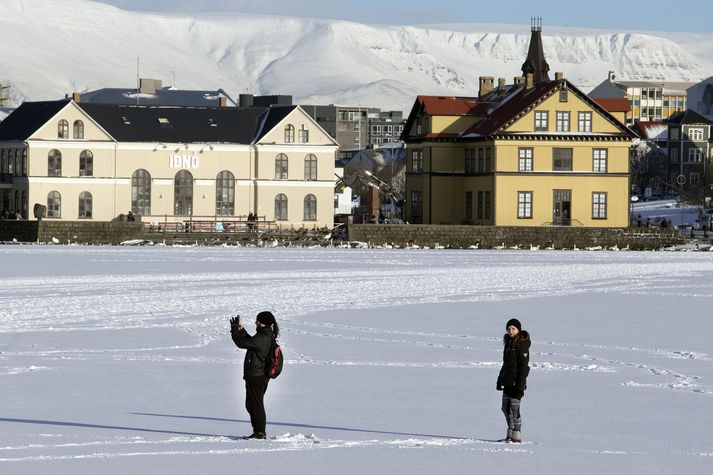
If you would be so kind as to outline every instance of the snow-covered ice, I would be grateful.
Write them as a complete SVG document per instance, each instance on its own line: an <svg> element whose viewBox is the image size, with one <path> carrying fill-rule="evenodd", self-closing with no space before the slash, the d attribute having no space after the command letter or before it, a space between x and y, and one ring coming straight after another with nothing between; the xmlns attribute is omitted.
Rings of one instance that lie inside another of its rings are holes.
<svg viewBox="0 0 713 475"><path fill-rule="evenodd" d="M709 473L713 454L709 427L713 416L713 371L710 336L713 332L713 258L710 253L436 250L287 249L42 246L0 246L0 473L288 473L292 474L653 473ZM250 430L241 378L243 353L232 345L227 320L238 311L249 323L263 309L273 310L281 325L286 368L266 393L269 441L239 441ZM523 445L496 443L506 432L495 383L500 364L505 321L516 315L533 337L531 371L523 404Z"/></svg>

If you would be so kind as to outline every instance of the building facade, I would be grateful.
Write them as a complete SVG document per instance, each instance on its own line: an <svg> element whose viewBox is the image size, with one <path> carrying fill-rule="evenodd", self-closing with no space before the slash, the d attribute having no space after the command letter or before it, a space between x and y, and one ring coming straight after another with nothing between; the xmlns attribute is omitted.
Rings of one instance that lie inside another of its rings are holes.
<svg viewBox="0 0 713 475"><path fill-rule="evenodd" d="M35 204L46 205L46 219L69 220L89 219L107 221L129 211L147 222L179 222L189 220L227 220L252 213L282 226L311 227L331 226L333 222L334 181L334 160L338 144L298 106L256 108L166 107L86 104L65 100L23 104L0 124L0 205L29 219Z"/></svg>
<svg viewBox="0 0 713 475"><path fill-rule="evenodd" d="M524 77L516 77L510 86L501 78L495 86L493 77L481 77L478 97L418 96L410 113L403 136L408 151L406 181L406 214L408 222L430 224L474 224L508 226L538 226L549 225L603 227L627 227L629 222L629 148L635 135L620 122L558 73L555 80L549 80L548 66L543 56L539 26L533 26L530 51L523 67Z"/></svg>
<svg viewBox="0 0 713 475"><path fill-rule="evenodd" d="M668 126L668 172L667 181L672 187L684 190L694 189L702 185L711 183L710 169L713 158L711 147L712 140L711 129L713 122L692 110L688 110L672 117L666 122ZM706 194L711 193L708 188Z"/></svg>
<svg viewBox="0 0 713 475"><path fill-rule="evenodd" d="M623 81L615 80L614 74L610 72L608 78L589 93L589 97L594 99L623 98L627 99L630 105L630 109L626 115L626 125L630 126L639 121L650 121L666 119L675 114L684 111L688 107L687 96L687 89L696 83L689 82L653 81Z"/></svg>

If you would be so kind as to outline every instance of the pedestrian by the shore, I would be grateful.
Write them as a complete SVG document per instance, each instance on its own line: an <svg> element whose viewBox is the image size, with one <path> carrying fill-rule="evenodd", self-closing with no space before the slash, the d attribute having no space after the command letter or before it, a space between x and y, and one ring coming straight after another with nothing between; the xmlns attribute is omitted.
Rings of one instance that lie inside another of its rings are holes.
<svg viewBox="0 0 713 475"><path fill-rule="evenodd" d="M503 391L502 402L502 409L508 425L506 441L518 443L522 441L521 433L522 419L520 410L522 398L527 387L526 380L529 373L529 354L531 343L529 333L523 330L519 321L513 318L506 323L506 333L503 338L503 364L497 380L497 390Z"/></svg>
<svg viewBox="0 0 713 475"><path fill-rule="evenodd" d="M240 317L231 318L231 335L234 342L238 347L247 350L244 361L243 370L246 391L245 406L249 414L254 433L244 438L249 439L266 439L266 415L264 405L264 396L268 386L269 378L266 371L266 364L273 342L279 335L279 327L273 314L268 311L262 311L255 317L256 331L255 335L249 335L240 321Z"/></svg>

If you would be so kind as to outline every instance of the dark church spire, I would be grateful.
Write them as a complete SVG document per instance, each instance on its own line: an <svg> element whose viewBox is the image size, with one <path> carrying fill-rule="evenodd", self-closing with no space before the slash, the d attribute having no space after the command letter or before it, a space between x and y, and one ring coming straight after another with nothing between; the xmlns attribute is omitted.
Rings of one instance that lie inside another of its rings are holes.
<svg viewBox="0 0 713 475"><path fill-rule="evenodd" d="M549 81L549 66L545 59L541 36L542 22L542 18L531 18L531 38L527 57L522 66L523 76L527 77L527 74L533 74L535 83Z"/></svg>

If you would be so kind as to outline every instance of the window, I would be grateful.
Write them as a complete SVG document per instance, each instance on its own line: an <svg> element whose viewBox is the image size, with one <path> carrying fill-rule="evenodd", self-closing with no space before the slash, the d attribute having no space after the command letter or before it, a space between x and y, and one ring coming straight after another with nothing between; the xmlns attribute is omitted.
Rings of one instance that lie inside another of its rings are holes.
<svg viewBox="0 0 713 475"><path fill-rule="evenodd" d="M93 176L93 155L91 151L85 150L80 153L79 168L79 176Z"/></svg>
<svg viewBox="0 0 713 475"><path fill-rule="evenodd" d="M677 148L671 148L670 151L670 158L672 162L679 162L679 149Z"/></svg>
<svg viewBox="0 0 713 475"><path fill-rule="evenodd" d="M485 171L488 172L492 171L492 149L488 146L485 150Z"/></svg>
<svg viewBox="0 0 713 475"><path fill-rule="evenodd" d="M519 148L519 168L518 166L519 171L533 171L533 148Z"/></svg>
<svg viewBox="0 0 713 475"><path fill-rule="evenodd" d="M299 133L299 142L302 143L308 143L309 141L309 131L304 124L300 126Z"/></svg>
<svg viewBox="0 0 713 475"><path fill-rule="evenodd" d="M557 111L556 114L556 131L561 132L570 132L570 113L567 111Z"/></svg>
<svg viewBox="0 0 713 475"><path fill-rule="evenodd" d="M485 170L484 149L482 148L478 148L478 172L483 173Z"/></svg>
<svg viewBox="0 0 713 475"><path fill-rule="evenodd" d="M22 191L21 200L21 214L23 218L27 219L28 214L28 210L27 191L25 190Z"/></svg>
<svg viewBox="0 0 713 475"><path fill-rule="evenodd" d="M557 148L553 148L553 171L572 171L572 149Z"/></svg>
<svg viewBox="0 0 713 475"><path fill-rule="evenodd" d="M423 171L423 150L413 150L412 153L412 172L419 173Z"/></svg>
<svg viewBox="0 0 713 475"><path fill-rule="evenodd" d="M689 175L689 182L691 186L695 186L699 185L700 181L700 173L695 172L691 172Z"/></svg>
<svg viewBox="0 0 713 475"><path fill-rule="evenodd" d="M15 173L15 149L9 149L8 152L8 173L12 175L16 174Z"/></svg>
<svg viewBox="0 0 713 475"><path fill-rule="evenodd" d="M679 136L680 129L678 128L673 127L671 128L670 129L670 139L673 140L679 140Z"/></svg>
<svg viewBox="0 0 713 475"><path fill-rule="evenodd" d="M283 194L278 194L275 198L275 220L288 220L288 204L287 197Z"/></svg>
<svg viewBox="0 0 713 475"><path fill-rule="evenodd" d="M592 132L592 112L578 112L578 132Z"/></svg>
<svg viewBox="0 0 713 475"><path fill-rule="evenodd" d="M92 218L92 197L91 193L85 191L85 192L80 193L79 198L79 218Z"/></svg>
<svg viewBox="0 0 713 475"><path fill-rule="evenodd" d="M82 121L80 120L75 120L73 124L73 138L76 139L84 139L84 125Z"/></svg>
<svg viewBox="0 0 713 475"><path fill-rule="evenodd" d="M57 191L51 191L47 196L47 218L61 218L61 194Z"/></svg>
<svg viewBox="0 0 713 475"><path fill-rule="evenodd" d="M284 154L281 153L276 156L275 163L275 179L288 179L288 157Z"/></svg>
<svg viewBox="0 0 713 475"><path fill-rule="evenodd" d="M411 191L411 219L413 224L422 224L423 220L423 200L421 191Z"/></svg>
<svg viewBox="0 0 713 475"><path fill-rule="evenodd" d="M235 178L232 172L225 170L219 173L216 177L216 191L215 214L218 216L233 216L235 213Z"/></svg>
<svg viewBox="0 0 713 475"><path fill-rule="evenodd" d="M568 90L566 89L561 89L559 92L559 102L568 102Z"/></svg>
<svg viewBox="0 0 713 475"><path fill-rule="evenodd" d="M484 194L484 219L488 220L489 219L491 218L491 192L489 191L485 191Z"/></svg>
<svg viewBox="0 0 713 475"><path fill-rule="evenodd" d="M293 125L289 124L285 127L284 136L284 142L287 143L294 143L295 141L295 129Z"/></svg>
<svg viewBox="0 0 713 475"><path fill-rule="evenodd" d="M372 133L375 134L380 135L381 133L381 125L377 124L373 124L371 128Z"/></svg>
<svg viewBox="0 0 713 475"><path fill-rule="evenodd" d="M600 173L607 173L607 161L608 149L593 149L593 172Z"/></svg>
<svg viewBox="0 0 713 475"><path fill-rule="evenodd" d="M603 192L592 192L592 219L607 219L607 193Z"/></svg>
<svg viewBox="0 0 713 475"><path fill-rule="evenodd" d="M8 173L7 150L5 149L0 149L0 173L4 173L2 174Z"/></svg>
<svg viewBox="0 0 713 475"><path fill-rule="evenodd" d="M61 176L61 167L62 157L61 152L53 148L48 154L48 176Z"/></svg>
<svg viewBox="0 0 713 475"><path fill-rule="evenodd" d="M518 191L518 206L517 215L518 219L532 219L532 191Z"/></svg>
<svg viewBox="0 0 713 475"><path fill-rule="evenodd" d="M69 137L69 128L68 121L63 119L58 122L58 138L61 139L68 139Z"/></svg>
<svg viewBox="0 0 713 475"><path fill-rule="evenodd" d="M694 141L702 141L704 136L702 128L692 128L688 129L688 134L689 140Z"/></svg>
<svg viewBox="0 0 713 475"><path fill-rule="evenodd" d="M476 149L472 148L466 148L464 151L464 156L465 174L472 174L476 173Z"/></svg>
<svg viewBox="0 0 713 475"><path fill-rule="evenodd" d="M419 116L416 120L416 134L419 135L423 134L424 127L423 126L423 118Z"/></svg>
<svg viewBox="0 0 713 475"><path fill-rule="evenodd" d="M314 154L309 154L305 157L304 168L304 179L311 181L317 180L317 158Z"/></svg>
<svg viewBox="0 0 713 475"><path fill-rule="evenodd" d="M22 152L22 176L27 176L28 174L28 163L27 156L28 150L25 148L23 148L21 154Z"/></svg>
<svg viewBox="0 0 713 475"><path fill-rule="evenodd" d="M151 215L151 177L148 171L144 169L138 169L132 174L131 185L131 206L132 214L139 216L144 216Z"/></svg>
<svg viewBox="0 0 713 475"><path fill-rule="evenodd" d="M690 162L701 162L701 158L702 154L700 149L694 147L689 149L689 153L688 160Z"/></svg>
<svg viewBox="0 0 713 475"><path fill-rule="evenodd" d="M317 218L317 200L315 196L309 193L304 199L304 221L315 221Z"/></svg>
<svg viewBox="0 0 713 475"><path fill-rule="evenodd" d="M188 170L181 170L175 175L174 184L174 214L177 216L192 216L193 181L193 176Z"/></svg>
<svg viewBox="0 0 713 475"><path fill-rule="evenodd" d="M548 131L548 111L535 111L535 124L534 131Z"/></svg>
<svg viewBox="0 0 713 475"><path fill-rule="evenodd" d="M384 125L383 128L383 132L385 136L392 136L392 133L393 129L392 125Z"/></svg>
<svg viewBox="0 0 713 475"><path fill-rule="evenodd" d="M484 200L483 195L484 195L483 191L478 191L477 196L477 208L478 210L477 215L477 219L483 219L483 206Z"/></svg>
<svg viewBox="0 0 713 475"><path fill-rule="evenodd" d="M473 195L472 191L468 191L466 192L465 201L465 215L466 219L470 219L469 220L473 218Z"/></svg>

